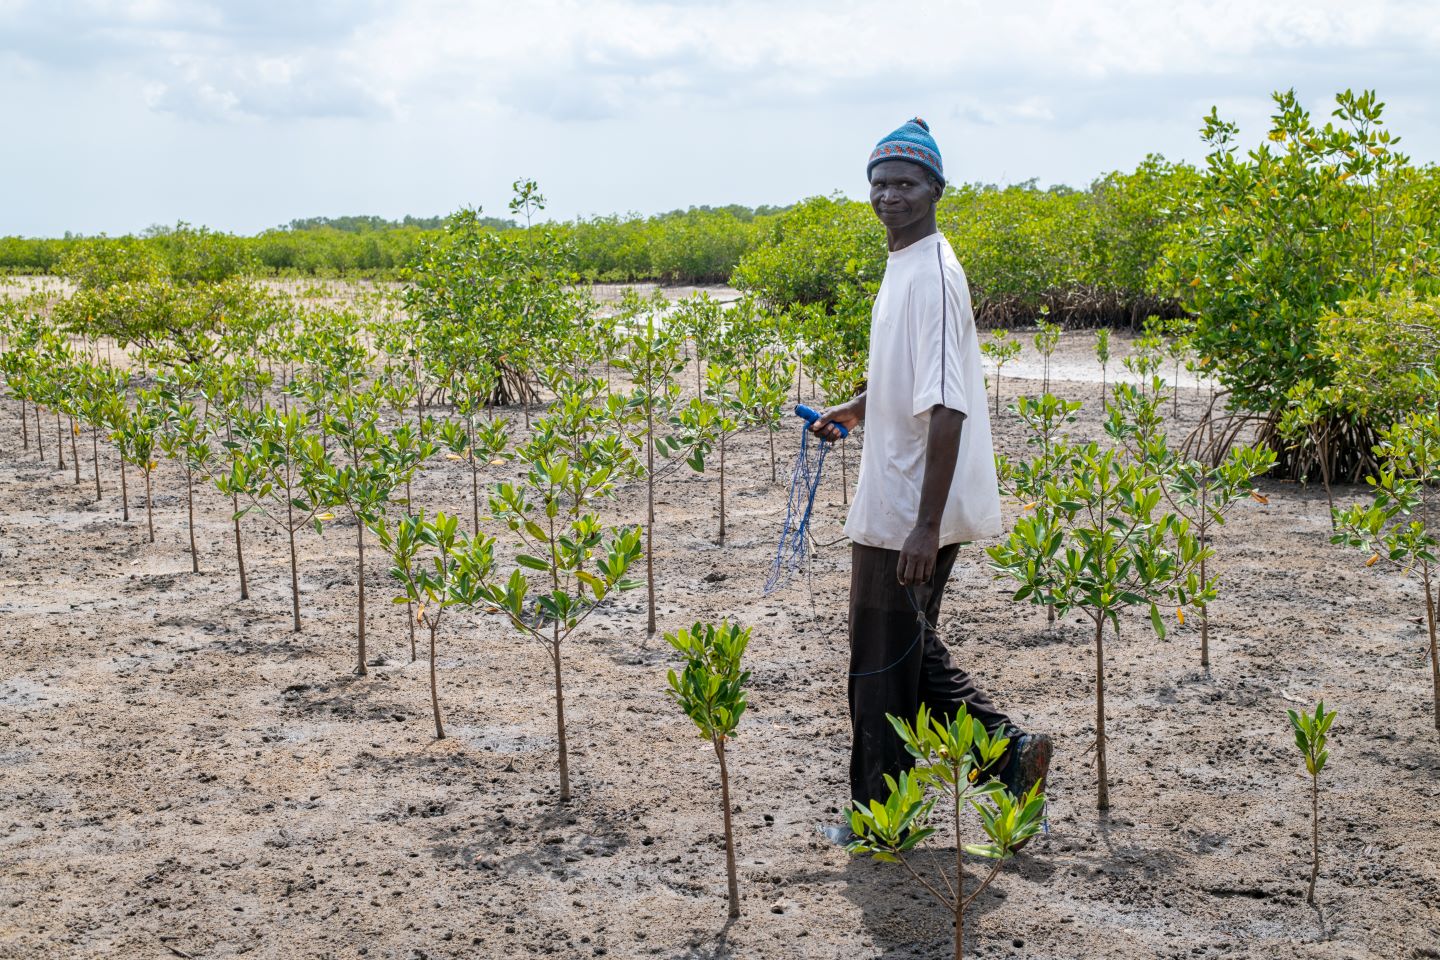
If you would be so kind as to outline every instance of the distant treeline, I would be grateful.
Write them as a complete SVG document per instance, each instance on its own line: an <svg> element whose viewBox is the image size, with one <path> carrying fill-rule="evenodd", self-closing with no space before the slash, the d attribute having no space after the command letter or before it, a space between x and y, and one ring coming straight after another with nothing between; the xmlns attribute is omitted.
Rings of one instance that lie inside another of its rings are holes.
<svg viewBox="0 0 1440 960"><path fill-rule="evenodd" d="M1137 325L1146 315L1178 312L1172 289L1159 282L1154 269L1169 239L1185 220L1186 202L1201 179L1197 169L1151 156L1130 173L1111 173L1082 190L1065 187L962 185L948 187L938 212L939 225L955 246L968 274L981 326L1025 323L1044 313L1069 324ZM513 220L466 214L467 222L525 245L537 241L563 251L574 275L591 282L734 283L773 305L812 304L831 312L863 308L883 272L886 254L883 230L865 201L836 196L811 198L788 207L697 207L653 215L601 216L522 227ZM404 269L445 233L451 218L311 217L249 237L200 231L225 245L245 273L263 276L404 278ZM108 246L148 250L164 262L180 255L188 225L148 229L138 237L37 239L0 238L0 272L66 273L66 263L93 253L104 262Z"/></svg>
<svg viewBox="0 0 1440 960"><path fill-rule="evenodd" d="M585 279L595 281L727 282L741 254L761 236L760 225L785 208L732 206L704 206L653 215L605 216L539 224L534 229L560 234L573 251L575 270ZM435 239L445 227L446 217L406 217L397 221L375 216L307 217L253 236L235 237L262 275L277 276L398 278L401 269L415 258L426 241ZM85 245L112 243L124 238L152 245L174 230L156 226L136 237L119 238L68 236L61 238L0 237L0 274L59 274L66 255ZM481 226L498 231L524 231L514 220L481 216Z"/></svg>

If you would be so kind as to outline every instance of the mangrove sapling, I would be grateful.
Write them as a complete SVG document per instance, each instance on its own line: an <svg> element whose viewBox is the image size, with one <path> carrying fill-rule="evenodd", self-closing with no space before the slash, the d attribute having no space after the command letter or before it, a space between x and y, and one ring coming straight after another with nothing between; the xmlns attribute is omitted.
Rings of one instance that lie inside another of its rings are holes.
<svg viewBox="0 0 1440 960"><path fill-rule="evenodd" d="M611 592L640 586L625 575L643 551L639 528L605 529L590 507L594 500L611 492L617 457L624 454L617 445L588 441L580 448L582 459L571 461L544 420L537 424L537 435L517 453L527 466L524 485L498 484L490 498L491 514L504 521L518 542L517 565L503 584L464 567L462 571L484 586L486 601L505 612L514 627L546 647L553 669L561 801L571 797L562 672L562 645Z"/></svg>
<svg viewBox="0 0 1440 960"><path fill-rule="evenodd" d="M129 463L141 469L145 485L145 501L148 541L155 543L153 518L152 476L157 465L155 458L157 439L162 417L160 396L156 390L142 390L138 392L136 408L125 410L119 421L119 427L110 435L122 458L122 481L124 463Z"/></svg>
<svg viewBox="0 0 1440 960"><path fill-rule="evenodd" d="M826 405L834 406L852 400L862 389L867 373L863 351L855 355L846 354L843 342L836 337L823 342L823 349L811 353L812 384L817 386ZM848 445L853 437L847 436L838 443L841 467L841 503L848 506Z"/></svg>
<svg viewBox="0 0 1440 960"><path fill-rule="evenodd" d="M1186 361L1191 352L1191 343L1183 321L1165 323L1164 328L1169 335L1165 340L1165 354L1174 364L1174 390L1172 394L1172 417L1178 417L1179 376L1181 367Z"/></svg>
<svg viewBox="0 0 1440 960"><path fill-rule="evenodd" d="M704 473L706 457L717 444L723 443L723 438L735 429L735 422L717 404L697 396L671 416L672 435L662 441L661 450L668 456L677 451L682 453L686 464L696 473ZM724 521L723 478L720 505L720 533L719 542L723 545Z"/></svg>
<svg viewBox="0 0 1440 960"><path fill-rule="evenodd" d="M1079 401L1067 401L1048 393L1037 399L1021 395L1010 408L1026 426L1026 445L1033 448L1031 459L1015 461L1003 456L996 456L997 477L1001 491L1017 499L1024 511L1033 510L1043 495L1046 487L1060 471L1063 458L1070 450L1063 430L1077 420L1077 413L1082 405ZM1056 612L1053 604L1046 604L1047 632L1055 631Z"/></svg>
<svg viewBox="0 0 1440 960"><path fill-rule="evenodd" d="M1060 328L1057 324L1052 323L1045 319L1048 314L1048 308L1041 307L1042 317L1036 321L1036 332L1033 337L1033 343L1042 360L1042 393L1049 394L1051 358L1059 344Z"/></svg>
<svg viewBox="0 0 1440 960"><path fill-rule="evenodd" d="M44 351L41 358L41 369L44 375L39 382L41 402L54 413L56 436L56 469L62 471L66 469L64 457L64 431L62 423L62 413L69 387L70 350L68 344L54 335L48 335L43 338L41 345Z"/></svg>
<svg viewBox="0 0 1440 960"><path fill-rule="evenodd" d="M1021 350L1021 344L1016 340L1011 340L1008 329L1001 327L991 331L990 339L980 345L981 352L995 364L996 379L995 396L995 417L1000 414L1001 381L1003 366L1018 355Z"/></svg>
<svg viewBox="0 0 1440 960"><path fill-rule="evenodd" d="M1142 391L1129 384L1116 384L1113 403L1107 406L1106 433L1124 445L1133 458L1147 462L1152 470L1164 478L1162 488L1171 509L1189 522L1201 545L1210 546L1215 528L1224 525L1230 508L1247 497L1263 504L1269 501L1253 489L1253 479L1268 472L1275 463L1275 452L1267 446L1233 447L1222 462L1213 466L1177 455L1168 445L1160 411L1163 405L1165 384L1161 378L1154 377L1149 391ZM1208 603L1202 599L1195 603L1201 621L1201 669L1210 670ZM1206 550L1200 558L1199 582L1212 582L1207 566L1212 550ZM1184 624L1184 609L1177 609L1177 616Z"/></svg>
<svg viewBox="0 0 1440 960"><path fill-rule="evenodd" d="M89 364L83 359L83 355L77 356L66 351L68 359L61 371L63 385L57 395L57 409L65 414L68 428L65 432L69 439L71 450L71 465L73 469L73 484L77 486L81 483L81 469L77 439L80 432L78 421L82 414L84 399L85 367Z"/></svg>
<svg viewBox="0 0 1440 960"><path fill-rule="evenodd" d="M668 671L669 695L695 724L702 736L709 740L719 763L730 918L740 917L740 910L727 757L727 745L747 707L747 686L751 672L742 669L742 658L750 638L750 630L730 621L719 625L699 623L664 637L686 660L680 675L673 668Z"/></svg>
<svg viewBox="0 0 1440 960"><path fill-rule="evenodd" d="M923 703L914 722L886 715L917 765L896 779L887 774L885 780L891 791L885 801L871 800L867 806L855 802L848 818L856 839L847 846L848 852L902 865L911 877L952 913L953 920L953 957L962 960L966 911L994 879L1006 859L1042 829L1046 799L1038 782L1023 796L1016 799L998 780L985 774L1004 755L1009 739L989 733L978 719L971 717L963 703L952 718L936 718ZM943 801L954 833L955 859L953 883L945 868L936 865L937 884L912 862L911 854L938 829L929 823L937 805ZM967 845L962 842L962 810L975 809L988 842ZM993 864L973 890L966 890L964 853L992 860Z"/></svg>
<svg viewBox="0 0 1440 960"><path fill-rule="evenodd" d="M697 397L704 395L705 371L706 361L710 359L713 347L722 332L724 313L722 305L704 292L700 292L677 302L665 326L682 332L693 346Z"/></svg>
<svg viewBox="0 0 1440 960"><path fill-rule="evenodd" d="M411 487L413 478L426 461L433 457L439 448L428 436L439 431L432 418L427 418L426 425L417 430L407 422L400 423L390 434L390 443L398 462L406 468L404 483L406 512L415 512Z"/></svg>
<svg viewBox="0 0 1440 960"><path fill-rule="evenodd" d="M1165 345L1164 339L1153 329L1153 317L1145 322L1146 333L1133 342L1132 353L1122 358L1122 366L1134 376L1144 393L1156 378L1162 362Z"/></svg>
<svg viewBox="0 0 1440 960"><path fill-rule="evenodd" d="M198 554L195 532L194 503L194 474L208 475L213 451L208 440L209 424L198 416L192 403L181 400L175 393L165 390L160 394L163 407L161 427L158 439L159 446L168 458L179 461L183 469L186 494L188 539L193 573L199 573Z"/></svg>
<svg viewBox="0 0 1440 960"><path fill-rule="evenodd" d="M1102 374L1101 400L1103 404L1108 396L1107 381L1108 363L1111 357L1110 350L1110 328L1102 326L1095 330L1095 342L1094 346L1097 359L1101 366Z"/></svg>
<svg viewBox="0 0 1440 960"><path fill-rule="evenodd" d="M736 422L741 426L757 426L764 429L767 437L773 485L777 480L775 434L785 422L785 408L789 384L795 367L781 354L765 353L760 364L737 370L733 400Z"/></svg>
<svg viewBox="0 0 1440 960"><path fill-rule="evenodd" d="M1437 502L1440 492L1440 415L1429 411L1414 413L1380 432L1381 443L1374 449L1382 462L1375 476L1366 477L1374 498L1370 504L1360 504L1334 512L1336 531L1331 541L1371 553L1367 567L1383 561L1402 575L1417 574L1423 586L1424 618L1431 671L1434 724L1440 731L1440 648L1436 641L1440 631L1440 571Z"/></svg>
<svg viewBox="0 0 1440 960"><path fill-rule="evenodd" d="M678 326L667 325L656 328L656 309L645 311L645 324L633 322L623 350L617 353L614 364L627 374L632 384L629 402L636 412L635 426L642 432L638 442L643 446L646 496L645 546L647 598L647 635L653 635L657 629L654 565L655 494L656 471L655 456L657 445L662 445L662 454L669 455L675 451L666 445L666 438L657 435L657 425L668 421L680 396L679 376L683 373L685 362L682 356L684 333Z"/></svg>
<svg viewBox="0 0 1440 960"><path fill-rule="evenodd" d="M1158 608L1163 600L1178 608L1206 603L1214 599L1214 584L1198 577L1200 559L1208 553L1184 518L1162 510L1164 477L1147 460L1133 461L1122 451L1060 441L1056 445L1055 471L1037 497L1032 510L1019 517L1006 539L988 550L994 571L1021 584L1013 599L1054 606L1060 616L1077 609L1089 619L1094 630L1096 728L1097 808L1109 809L1105 696L1105 628L1108 621L1118 632L1120 612L1148 605L1152 627L1162 639L1166 630Z"/></svg>
<svg viewBox="0 0 1440 960"><path fill-rule="evenodd" d="M391 495L414 466L401 467L391 447L391 439L377 428L377 415L371 395L360 393L339 398L329 420L328 431L337 441L339 458L326 458L316 464L314 486L317 501L326 508L345 509L356 526L356 560L357 605L356 622L356 675L367 674L365 529L380 524Z"/></svg>
<svg viewBox="0 0 1440 960"><path fill-rule="evenodd" d="M222 494L228 493L231 499L231 520L237 564L241 601L249 598L241 528L242 513L239 501L239 488L235 483L235 464L243 448L235 436L235 421L247 413L246 398L253 395L261 398L270 380L253 357L243 357L238 360L207 366L197 381L209 413L224 429L212 429L225 453L222 461L213 464L209 473L210 480Z"/></svg>
<svg viewBox="0 0 1440 960"><path fill-rule="evenodd" d="M715 434L718 450L718 474L719 484L717 545L724 547L726 530L726 450L728 436L738 430L745 412L740 403L736 387L738 371L730 365L713 360L707 368L706 379L706 400L716 409Z"/></svg>
<svg viewBox="0 0 1440 960"><path fill-rule="evenodd" d="M266 403L258 414L248 415L237 424L236 436L238 444L231 471L218 478L222 492L235 493L249 502L237 513L242 516L255 508L287 535L291 579L293 633L301 631L296 531L313 524L318 534L323 527L319 516L321 505L314 493L325 458L319 439L305 432L305 417L295 408L285 414Z"/></svg>
<svg viewBox="0 0 1440 960"><path fill-rule="evenodd" d="M1307 893L1307 902L1313 906L1315 888L1320 866L1318 835L1319 822L1318 779L1328 759L1327 735L1335 716L1334 712L1325 712L1323 700L1318 702L1313 714L1286 710L1294 733L1296 745L1303 758L1306 770L1311 780L1312 863Z"/></svg>
<svg viewBox="0 0 1440 960"><path fill-rule="evenodd" d="M480 423L478 413L487 406L486 399L494 392L497 373L487 366L479 370L468 371L459 378L460 388L457 405L464 419L467 435L464 451L457 451L449 440L444 441L455 453L463 452L468 459L471 477L472 497L472 535L479 536L480 502L478 477L482 461L490 466L501 466L510 459L507 449L510 442L508 421L495 419L492 407L488 421Z"/></svg>
<svg viewBox="0 0 1440 960"><path fill-rule="evenodd" d="M426 520L422 514L401 517L392 530L381 516L374 528L379 542L392 558L390 574L405 592L392 601L418 607L416 618L428 629L429 651L429 685L436 739L444 739L445 735L438 698L436 654L438 633L444 613L450 606L472 602L471 598L455 592L462 558L469 558L470 565L465 586L473 589L479 578L488 574L491 554L489 538L481 538L472 546L458 530L458 518L437 512L433 520Z"/></svg>
<svg viewBox="0 0 1440 960"><path fill-rule="evenodd" d="M80 416L82 421L89 426L92 443L92 456L96 501L103 499L103 492L100 469L98 441L101 429L106 425L107 398L123 392L125 376L103 365L87 364L83 370L80 400Z"/></svg>
<svg viewBox="0 0 1440 960"><path fill-rule="evenodd" d="M408 422L401 422L390 432L387 444L403 482L405 493L404 504L406 513L415 512L411 490L413 479L422 464L438 450L437 444L427 439L417 439L417 433ZM407 617L411 662L417 660L416 619L413 609L407 606Z"/></svg>
<svg viewBox="0 0 1440 960"><path fill-rule="evenodd" d="M443 421L436 432L437 446L442 446L450 452L445 455L449 459L466 461L469 469L472 491L471 503L472 523L472 535L479 535L479 479L480 463L497 466L506 463L509 458L505 450L509 443L508 424L502 421L477 422L468 415L464 422L449 420Z"/></svg>

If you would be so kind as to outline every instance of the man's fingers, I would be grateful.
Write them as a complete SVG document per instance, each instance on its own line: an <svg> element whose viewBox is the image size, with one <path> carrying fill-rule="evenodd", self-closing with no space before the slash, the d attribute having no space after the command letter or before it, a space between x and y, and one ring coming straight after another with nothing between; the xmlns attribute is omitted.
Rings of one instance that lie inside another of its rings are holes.
<svg viewBox="0 0 1440 960"><path fill-rule="evenodd" d="M898 574L899 583L904 586L910 586L922 582L921 574L923 562L921 558L902 553L899 561Z"/></svg>

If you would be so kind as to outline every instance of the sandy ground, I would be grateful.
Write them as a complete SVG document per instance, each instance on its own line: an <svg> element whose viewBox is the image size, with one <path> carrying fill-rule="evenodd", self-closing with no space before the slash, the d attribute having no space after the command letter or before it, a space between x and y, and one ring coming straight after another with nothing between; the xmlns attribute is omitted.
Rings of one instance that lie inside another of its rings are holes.
<svg viewBox="0 0 1440 960"><path fill-rule="evenodd" d="M244 524L253 599L239 601L225 505L212 488L198 492L202 573L190 573L177 471L162 465L156 495L158 542L149 545L136 483L130 523L120 522L115 456L102 447L103 499L96 503L87 459L78 484L55 464L53 421L44 465L22 449L15 402L2 402L0 424L0 957L370 957L928 958L946 955L950 920L892 866L853 859L816 838L815 823L835 821L846 794L846 547L830 545L815 562L812 603L802 580L766 599L761 588L784 506L761 434L745 435L731 448L728 545L715 546L716 479L676 473L662 489L658 562L662 629L730 615L754 627L752 708L731 748L744 917L727 923L715 758L663 693L668 646L645 635L642 591L599 613L564 653L576 798L558 804L548 659L493 618L457 616L443 628L438 665L449 738L433 739L424 660L411 663L403 608L378 601L392 592L379 562L370 564L371 647L385 662L364 679L351 675L355 604L352 527L302 534L304 632L291 633L284 542L257 517ZM1201 674L1194 622L1159 642L1137 618L1109 645L1112 803L1108 817L1094 810L1092 664L1088 633L1073 620L1051 636L1038 609L1014 605L973 548L962 553L940 627L953 652L1020 721L1056 736L1049 832L1017 858L976 905L967 946L974 956L1039 958L1440 957L1440 742L1433 725L1417 588L1330 544L1322 492L1267 482L1268 506L1247 502L1215 539L1225 581L1213 614L1214 671ZM1339 712L1324 787L1319 910L1304 904L1309 852L1309 793L1283 711L1322 697ZM467 512L463 466L438 460L416 489L423 506ZM1064 338L1062 394L1094 401L1088 334ZM816 519L821 540L840 537L841 471L829 468ZM610 509L617 522L640 518L643 490L627 488ZM996 424L999 448L1016 454L1023 439L1008 412ZM1204 398L1185 392L1176 433L1195 421ZM1092 401L1077 432L1099 435ZM1005 397L1035 384L1006 376ZM799 434L779 438L787 460Z"/></svg>

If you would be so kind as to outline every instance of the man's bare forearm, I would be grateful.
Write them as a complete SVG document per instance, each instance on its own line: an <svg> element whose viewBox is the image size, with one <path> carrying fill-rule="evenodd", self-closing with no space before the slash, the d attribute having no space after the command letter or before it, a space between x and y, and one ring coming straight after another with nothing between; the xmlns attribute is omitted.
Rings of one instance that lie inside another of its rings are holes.
<svg viewBox="0 0 1440 960"><path fill-rule="evenodd" d="M925 466L921 489L920 504L916 521L901 550L897 566L897 578L902 585L909 586L927 582L935 575L940 527L955 469L964 415L957 411L937 405L932 408L927 440Z"/></svg>
<svg viewBox="0 0 1440 960"><path fill-rule="evenodd" d="M939 531L957 463L959 444L965 415L947 407L938 406L932 409L927 439L926 458L916 526Z"/></svg>

